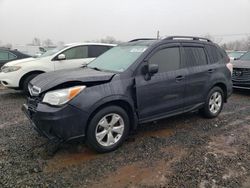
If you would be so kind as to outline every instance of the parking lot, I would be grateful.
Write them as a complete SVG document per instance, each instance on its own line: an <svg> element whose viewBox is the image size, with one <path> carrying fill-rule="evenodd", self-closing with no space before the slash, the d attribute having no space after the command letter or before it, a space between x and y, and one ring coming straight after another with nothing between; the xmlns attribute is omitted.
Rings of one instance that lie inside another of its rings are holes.
<svg viewBox="0 0 250 188"><path fill-rule="evenodd" d="M235 91L219 117L214 119L204 119L197 113L188 114L145 125L139 128L138 133L130 136L122 147L113 152L104 154L97 154L86 148L83 143L76 142L64 144L54 156L49 156L46 152L46 139L40 137L30 126L28 121L20 109L25 100L23 94L17 91L7 90L0 87L0 187L112 187L147 187L244 187L250 187L250 91Z"/></svg>

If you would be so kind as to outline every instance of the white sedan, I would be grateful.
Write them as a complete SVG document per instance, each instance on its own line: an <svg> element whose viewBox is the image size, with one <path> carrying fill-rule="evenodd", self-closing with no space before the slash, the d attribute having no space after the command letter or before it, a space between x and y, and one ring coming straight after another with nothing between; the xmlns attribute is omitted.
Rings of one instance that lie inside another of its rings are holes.
<svg viewBox="0 0 250 188"><path fill-rule="evenodd" d="M111 48L116 45L111 44L95 43L78 43L76 44L69 44L62 46L46 52L42 55L36 58L30 58L19 60L13 61L6 64L1 68L0 75L0 80L2 85L9 88L18 89L23 90L28 95L28 83L35 77L39 74L46 72L54 71L64 69L69 69L81 67L87 64L97 57Z"/></svg>

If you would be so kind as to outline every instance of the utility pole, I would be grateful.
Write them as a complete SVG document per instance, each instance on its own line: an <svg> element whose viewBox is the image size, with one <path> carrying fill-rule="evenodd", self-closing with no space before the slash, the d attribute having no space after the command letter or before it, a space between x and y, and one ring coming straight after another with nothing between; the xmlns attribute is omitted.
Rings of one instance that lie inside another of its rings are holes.
<svg viewBox="0 0 250 188"><path fill-rule="evenodd" d="M157 34L157 39L161 38L160 37L160 31L158 29Z"/></svg>

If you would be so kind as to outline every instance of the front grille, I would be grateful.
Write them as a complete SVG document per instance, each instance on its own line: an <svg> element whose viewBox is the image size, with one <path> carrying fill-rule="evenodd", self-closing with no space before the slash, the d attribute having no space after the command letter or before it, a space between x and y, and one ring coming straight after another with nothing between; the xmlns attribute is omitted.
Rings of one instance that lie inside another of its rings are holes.
<svg viewBox="0 0 250 188"><path fill-rule="evenodd" d="M250 69L244 68L234 68L233 71L232 79L236 81L250 81Z"/></svg>
<svg viewBox="0 0 250 188"><path fill-rule="evenodd" d="M27 101L27 103L29 110L33 111L34 113L36 110L37 106L40 101L41 103L41 98L39 97L29 97Z"/></svg>

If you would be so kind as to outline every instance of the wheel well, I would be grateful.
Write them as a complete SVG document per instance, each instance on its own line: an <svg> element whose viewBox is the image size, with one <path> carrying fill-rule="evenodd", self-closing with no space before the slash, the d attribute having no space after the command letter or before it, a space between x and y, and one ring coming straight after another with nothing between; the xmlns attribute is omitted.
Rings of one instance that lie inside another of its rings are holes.
<svg viewBox="0 0 250 188"><path fill-rule="evenodd" d="M21 79L19 83L19 88L22 89L24 80L29 76L33 74L41 74L45 72L42 71L31 71L33 72L26 73Z"/></svg>
<svg viewBox="0 0 250 188"><path fill-rule="evenodd" d="M123 100L117 100L109 102L103 104L93 111L89 117L87 123L88 126L90 122L94 115L99 111L104 108L108 106L112 106L113 105L118 106L125 110L127 113L129 117L130 125L130 131L134 129L136 126L135 119L133 111L133 109L129 103ZM88 127L87 125L86 130L87 132Z"/></svg>
<svg viewBox="0 0 250 188"><path fill-rule="evenodd" d="M216 84L211 88L215 87L219 87L223 90L224 96L224 102L227 102L227 88L225 84L221 83L218 83Z"/></svg>

